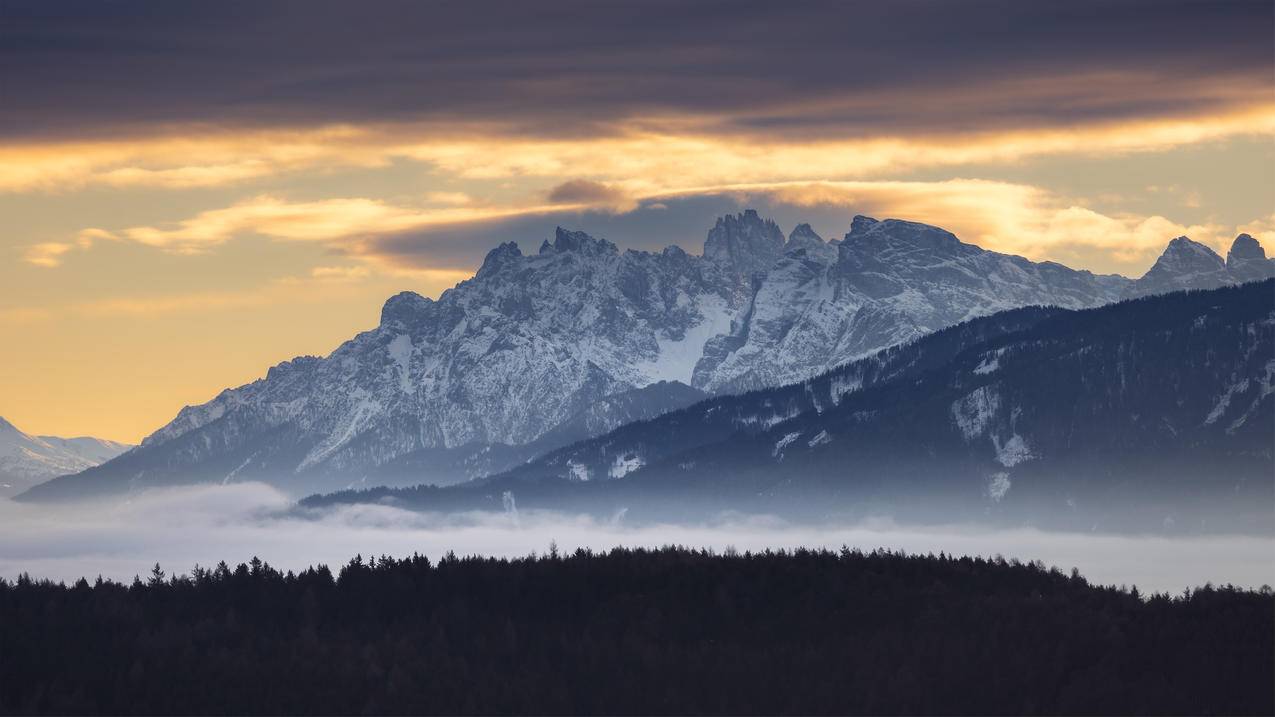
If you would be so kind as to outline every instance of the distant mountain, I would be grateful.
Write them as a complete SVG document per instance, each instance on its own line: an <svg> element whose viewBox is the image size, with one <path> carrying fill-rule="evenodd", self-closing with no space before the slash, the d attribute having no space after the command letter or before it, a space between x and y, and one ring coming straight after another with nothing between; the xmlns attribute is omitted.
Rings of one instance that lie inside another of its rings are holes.
<svg viewBox="0 0 1275 717"><path fill-rule="evenodd" d="M1210 248L1184 236L1173 239L1149 271L1142 277L1128 286L1124 292L1124 298L1134 298L1186 289L1209 289L1275 277L1275 260L1268 260L1261 245L1250 234L1241 234L1236 237L1225 260Z"/></svg>
<svg viewBox="0 0 1275 717"><path fill-rule="evenodd" d="M1046 308L1017 309L970 321L789 386L717 398L568 447L498 476L451 490L385 491L312 499L310 506L334 501L389 500L416 507L496 507L507 490L522 507L586 506L608 510L650 505L653 516L675 511L761 510L819 515L880 513L931 520L999 519L1086 528L1201 530L1275 529L1269 510L1275 499L1275 280L1204 292L1176 293L1081 311Z"/></svg>
<svg viewBox="0 0 1275 717"><path fill-rule="evenodd" d="M88 437L65 438L52 436L38 436L25 433L0 416L0 497L12 496L39 483L59 476L78 472L100 464L125 452L133 446L103 439Z"/></svg>
<svg viewBox="0 0 1275 717"><path fill-rule="evenodd" d="M1118 297L1130 281L982 250L941 229L911 222L857 217L843 240L827 243L804 224L785 237L776 225L751 210L717 220L697 257L674 246L659 252L621 251L609 241L562 229L529 257L510 242L491 251L474 277L443 293L437 301L408 292L386 301L379 326L345 343L326 358L303 357L276 366L260 381L223 392L207 404L185 408L136 450L75 480L78 490L110 491L196 481L264 480L297 493L382 483L452 482L503 470L586 430L590 435L685 405L688 394L731 392L808 378L844 362L961 321L1014 306L1048 304L1077 308L1104 304ZM660 384L690 387L647 394L638 417L621 397Z"/></svg>

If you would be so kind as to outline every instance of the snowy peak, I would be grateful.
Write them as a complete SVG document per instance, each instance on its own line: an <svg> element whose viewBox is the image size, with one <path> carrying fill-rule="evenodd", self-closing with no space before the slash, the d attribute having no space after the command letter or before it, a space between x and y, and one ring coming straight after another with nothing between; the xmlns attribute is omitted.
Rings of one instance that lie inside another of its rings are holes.
<svg viewBox="0 0 1275 717"><path fill-rule="evenodd" d="M1209 247L1183 236L1171 240L1150 270L1126 289L1125 298L1133 298L1188 289L1212 289L1227 285L1266 278L1275 274L1266 260L1261 246L1250 235L1240 235L1233 244L1226 261Z"/></svg>
<svg viewBox="0 0 1275 717"><path fill-rule="evenodd" d="M103 439L88 437L65 438L54 436L38 436L25 433L4 418L0 416L0 496L9 496L43 481L98 465L128 450L131 446Z"/></svg>
<svg viewBox="0 0 1275 717"><path fill-rule="evenodd" d="M779 227L770 219L762 219L754 209L748 209L739 215L720 217L710 231L704 244L704 256L711 261L740 275L749 275L769 269L784 251L785 240Z"/></svg>

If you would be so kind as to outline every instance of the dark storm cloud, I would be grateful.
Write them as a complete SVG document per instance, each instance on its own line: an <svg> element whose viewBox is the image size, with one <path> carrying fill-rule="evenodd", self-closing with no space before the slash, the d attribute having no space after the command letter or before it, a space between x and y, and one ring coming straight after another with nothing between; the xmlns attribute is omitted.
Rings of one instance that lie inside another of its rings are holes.
<svg viewBox="0 0 1275 717"><path fill-rule="evenodd" d="M1198 111L1223 98L1230 102L1270 88L1272 2L1141 2L1091 3L987 2L545 2L67 2L1 0L0 5L0 134L74 136L153 131L159 125L198 123L243 126L412 121L476 123L516 131L565 136L605 131L612 122L652 116L697 118L718 131L760 131L802 136L1002 126Z"/></svg>

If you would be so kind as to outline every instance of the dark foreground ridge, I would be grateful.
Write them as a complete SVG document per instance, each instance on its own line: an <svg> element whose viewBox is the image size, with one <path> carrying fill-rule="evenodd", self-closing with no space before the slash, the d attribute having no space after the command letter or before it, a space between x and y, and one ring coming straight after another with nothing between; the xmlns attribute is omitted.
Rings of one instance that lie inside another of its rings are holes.
<svg viewBox="0 0 1275 717"><path fill-rule="evenodd" d="M325 567L285 575L259 562L166 579L158 567L149 582L62 585L25 579L0 586L0 712L51 713L283 714L434 713L474 714L1048 713L1270 714L1275 707L1275 599L1266 587L1260 592L1208 587L1173 597L1096 586L1036 563L848 551L717 555L680 549L616 551L512 560L477 558L353 560L335 575Z"/></svg>

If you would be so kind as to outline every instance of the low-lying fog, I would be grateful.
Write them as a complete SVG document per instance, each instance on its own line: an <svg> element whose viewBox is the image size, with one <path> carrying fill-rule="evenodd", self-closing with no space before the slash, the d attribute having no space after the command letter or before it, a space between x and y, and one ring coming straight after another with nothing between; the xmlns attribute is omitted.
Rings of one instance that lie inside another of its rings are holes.
<svg viewBox="0 0 1275 717"><path fill-rule="evenodd" d="M1064 570L1077 567L1092 583L1137 585L1141 591L1177 591L1209 582L1252 587L1275 583L1275 538L1236 536L1177 538L1054 533L1031 530L991 530L968 526L914 529L879 521L837 527L792 525L766 518L724 517L704 525L626 526L622 516L610 522L557 514L518 512L456 516L425 515L383 506L352 506L304 518L286 513L292 503L282 494L260 483L154 491L125 500L86 506L49 506L20 504L0 499L0 575L11 580L24 571L37 578L68 580L99 575L124 581L147 573L157 561L170 573L188 573L195 564L212 566L222 559L234 566L256 555L280 569L299 569L324 562L336 569L355 554L403 556L417 551L434 559L450 550L463 555L520 556L545 552L552 541L565 553L585 545L599 551L616 546L659 546L669 544L744 551L803 546L838 548L843 544L867 550L882 547L920 553L951 553L1037 560Z"/></svg>

